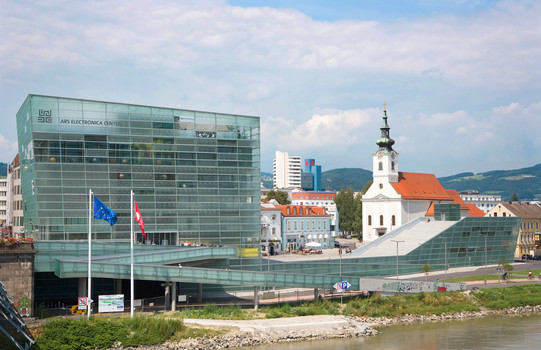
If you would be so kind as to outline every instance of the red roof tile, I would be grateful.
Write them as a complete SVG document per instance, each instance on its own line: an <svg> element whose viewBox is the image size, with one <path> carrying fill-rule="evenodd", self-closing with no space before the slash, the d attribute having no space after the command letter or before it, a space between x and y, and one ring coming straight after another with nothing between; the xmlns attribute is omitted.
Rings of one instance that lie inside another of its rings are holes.
<svg viewBox="0 0 541 350"><path fill-rule="evenodd" d="M315 206L293 205L279 205L275 207L282 211L282 215L287 217L300 216L331 216L326 211L324 207ZM287 211L289 207L289 212Z"/></svg>
<svg viewBox="0 0 541 350"><path fill-rule="evenodd" d="M468 216L473 217L481 217L486 215L483 211L473 204L466 204L462 199L456 190L446 190L446 191L452 199L454 204L460 204L461 210L468 210ZM432 202L429 207L425 215L430 217L434 216L434 202Z"/></svg>
<svg viewBox="0 0 541 350"><path fill-rule="evenodd" d="M437 179L434 174L413 173L399 172L399 182L392 184L395 190L400 194L401 194L403 199L413 199L436 200L446 200L451 201L452 199Z"/></svg>

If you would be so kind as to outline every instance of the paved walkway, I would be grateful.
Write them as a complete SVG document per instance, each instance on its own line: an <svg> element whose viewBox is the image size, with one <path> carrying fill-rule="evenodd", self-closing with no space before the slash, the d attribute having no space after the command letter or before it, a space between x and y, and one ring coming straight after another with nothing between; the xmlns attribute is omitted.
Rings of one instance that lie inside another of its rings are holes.
<svg viewBox="0 0 541 350"><path fill-rule="evenodd" d="M314 316L292 317L287 318L271 319L244 320L240 321L232 320L191 319L185 319L182 321L186 324L193 325L219 327L234 327L238 328L242 331L263 332L290 331L296 330L334 329L348 325L349 321L344 316L322 315Z"/></svg>

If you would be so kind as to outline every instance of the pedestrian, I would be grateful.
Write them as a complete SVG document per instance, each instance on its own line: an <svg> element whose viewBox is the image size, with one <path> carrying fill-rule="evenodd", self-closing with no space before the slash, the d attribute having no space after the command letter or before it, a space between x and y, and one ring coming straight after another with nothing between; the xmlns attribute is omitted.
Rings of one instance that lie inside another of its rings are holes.
<svg viewBox="0 0 541 350"><path fill-rule="evenodd" d="M180 262L178 265L179 268L182 268L182 266Z"/></svg>
<svg viewBox="0 0 541 350"><path fill-rule="evenodd" d="M532 277L532 273L530 270L528 274L528 279L531 279Z"/></svg>

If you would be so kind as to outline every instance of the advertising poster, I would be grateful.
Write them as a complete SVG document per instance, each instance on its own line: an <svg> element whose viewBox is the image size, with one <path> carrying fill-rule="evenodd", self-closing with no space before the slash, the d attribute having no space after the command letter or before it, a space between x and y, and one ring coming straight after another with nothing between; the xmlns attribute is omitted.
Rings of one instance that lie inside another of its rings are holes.
<svg viewBox="0 0 541 350"><path fill-rule="evenodd" d="M118 294L116 295L99 295L98 306L98 313L117 312L124 312L124 294Z"/></svg>

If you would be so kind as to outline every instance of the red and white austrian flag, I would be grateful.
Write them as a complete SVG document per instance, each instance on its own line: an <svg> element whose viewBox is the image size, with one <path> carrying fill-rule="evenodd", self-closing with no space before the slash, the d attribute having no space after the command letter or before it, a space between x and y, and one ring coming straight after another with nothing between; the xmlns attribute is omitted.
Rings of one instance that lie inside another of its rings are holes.
<svg viewBox="0 0 541 350"><path fill-rule="evenodd" d="M135 216L135 220L137 221L142 232L143 238L146 239L146 235L144 231L144 227L145 227L140 211L136 202L135 197L134 199Z"/></svg>

